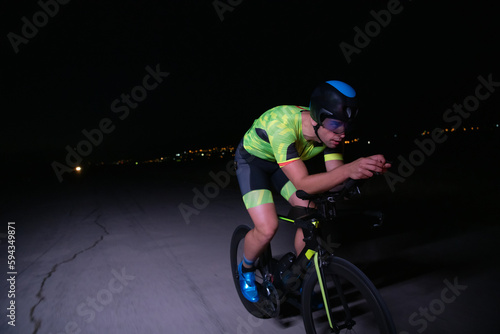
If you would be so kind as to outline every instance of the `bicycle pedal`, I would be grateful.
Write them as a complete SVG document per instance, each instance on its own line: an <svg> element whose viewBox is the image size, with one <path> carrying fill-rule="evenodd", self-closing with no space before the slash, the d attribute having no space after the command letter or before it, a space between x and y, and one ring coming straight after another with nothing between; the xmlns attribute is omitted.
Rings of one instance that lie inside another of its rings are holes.
<svg viewBox="0 0 500 334"><path fill-rule="evenodd" d="M272 283L268 281L264 281L262 284L258 284L258 290L260 298L256 305L256 306L265 316L274 318L278 316L280 311L280 302L278 292Z"/></svg>

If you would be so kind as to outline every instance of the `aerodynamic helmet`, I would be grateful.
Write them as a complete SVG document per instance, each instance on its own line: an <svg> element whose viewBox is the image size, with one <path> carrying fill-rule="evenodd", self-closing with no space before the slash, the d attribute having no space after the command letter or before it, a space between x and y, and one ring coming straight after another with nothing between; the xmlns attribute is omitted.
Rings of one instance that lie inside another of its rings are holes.
<svg viewBox="0 0 500 334"><path fill-rule="evenodd" d="M331 80L323 83L316 87L312 93L310 103L310 114L313 120L318 123L318 126L324 125L325 119L332 119L340 121L346 124L350 123L356 116L358 112L358 106L356 92L351 86L341 81Z"/></svg>

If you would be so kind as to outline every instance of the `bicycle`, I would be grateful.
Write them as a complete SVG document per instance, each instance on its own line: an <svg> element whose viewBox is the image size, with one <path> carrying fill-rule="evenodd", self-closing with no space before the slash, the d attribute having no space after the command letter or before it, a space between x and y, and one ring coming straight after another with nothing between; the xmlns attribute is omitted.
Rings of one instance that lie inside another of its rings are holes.
<svg viewBox="0 0 500 334"><path fill-rule="evenodd" d="M241 293L237 266L242 259L244 238L250 227L243 225L238 226L233 233L230 249L230 257L232 274L239 297L248 312L259 318L275 318L280 316L280 309L285 302L298 308L301 312L307 333L369 333L392 334L396 332L392 317L382 297L372 282L358 267L346 260L333 255L339 245L328 241L322 232L322 227L329 223L334 223L337 216L336 202L360 193L359 182L355 180L348 180L340 191L311 195L301 191L296 192L298 197L315 203L315 208L294 207L287 216L278 214L278 220L293 224L304 231L305 248L297 258L292 252L286 254L278 260L272 257L271 246L267 247L256 263L256 282L260 297L257 303L250 302Z"/></svg>

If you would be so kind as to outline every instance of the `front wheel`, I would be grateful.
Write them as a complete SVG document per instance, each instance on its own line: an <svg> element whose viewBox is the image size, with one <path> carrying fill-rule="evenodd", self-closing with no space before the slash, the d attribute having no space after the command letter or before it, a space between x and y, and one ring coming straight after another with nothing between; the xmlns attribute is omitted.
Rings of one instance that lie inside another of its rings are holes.
<svg viewBox="0 0 500 334"><path fill-rule="evenodd" d="M235 230L231 239L230 254L230 263L233 280L239 297L245 308L253 315L258 318L271 318L279 315L280 309L280 303L278 293L273 284L272 271L271 266L272 256L270 247L267 248L256 262L255 265L256 269L255 273L256 283L259 293L260 300L255 303L248 301L241 292L239 281L238 265L243 260L243 249L245 236L252 229L245 225L240 225Z"/></svg>
<svg viewBox="0 0 500 334"><path fill-rule="evenodd" d="M396 332L390 313L380 294L373 284L362 271L351 263L341 258L333 257L326 264L322 266L324 281L323 287L328 297L329 316L327 312L315 267L310 269L304 283L302 294L302 313L306 330L308 334L325 333L352 333L383 334L395 334Z"/></svg>

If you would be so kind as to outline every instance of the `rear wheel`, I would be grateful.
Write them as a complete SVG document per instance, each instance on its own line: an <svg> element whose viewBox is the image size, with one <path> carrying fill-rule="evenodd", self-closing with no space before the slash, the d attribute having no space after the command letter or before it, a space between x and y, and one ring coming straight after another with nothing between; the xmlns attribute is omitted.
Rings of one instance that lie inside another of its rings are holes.
<svg viewBox="0 0 500 334"><path fill-rule="evenodd" d="M302 310L305 328L308 334L325 333L341 333L392 334L396 332L391 316L380 294L373 284L362 271L351 263L340 258L334 257L329 259L328 263L322 266L325 280L324 287L328 295L328 305L330 309L330 318L334 328L331 331L329 318L326 311L315 267L310 269L304 283L302 295Z"/></svg>
<svg viewBox="0 0 500 334"><path fill-rule="evenodd" d="M279 297L277 291L272 283L273 280L271 266L272 256L270 247L267 248L256 262L256 270L255 272L256 282L259 292L259 301L255 303L250 302L242 295L239 282L238 264L243 260L243 248L245 235L250 231L250 227L244 225L240 225L235 230L232 237L230 249L230 263L232 275L239 298L247 310L249 312L256 317L261 318L269 318L278 316L280 309Z"/></svg>

